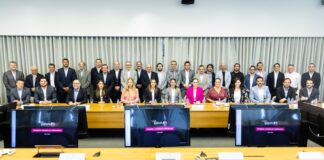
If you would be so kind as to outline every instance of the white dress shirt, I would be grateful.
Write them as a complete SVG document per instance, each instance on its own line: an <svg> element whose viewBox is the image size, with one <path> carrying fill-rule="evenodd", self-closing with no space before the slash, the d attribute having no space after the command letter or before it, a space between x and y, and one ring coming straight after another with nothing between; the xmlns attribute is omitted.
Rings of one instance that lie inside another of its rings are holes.
<svg viewBox="0 0 324 160"><path fill-rule="evenodd" d="M293 88L295 88L300 89L301 87L301 83L300 85L301 80L301 76L300 74L296 72L292 72L292 73L287 72L286 74L285 72L285 78L289 78L291 81L291 85L289 85Z"/></svg>
<svg viewBox="0 0 324 160"><path fill-rule="evenodd" d="M241 91L234 91L234 102L240 102L241 96Z"/></svg>
<svg viewBox="0 0 324 160"><path fill-rule="evenodd" d="M278 76L279 72L274 72L274 88L276 88Z"/></svg>
<svg viewBox="0 0 324 160"><path fill-rule="evenodd" d="M255 77L254 73L252 77L250 73L250 89L252 89L254 80L254 75Z"/></svg>
<svg viewBox="0 0 324 160"><path fill-rule="evenodd" d="M44 88L43 86L42 89L44 96L44 101L48 100L47 99L46 97L47 97L46 93L47 87Z"/></svg>
<svg viewBox="0 0 324 160"><path fill-rule="evenodd" d="M55 72L51 73L50 74L50 82L51 86L55 87Z"/></svg>
<svg viewBox="0 0 324 160"><path fill-rule="evenodd" d="M186 79L185 80L185 84L188 85L189 83L189 71L185 71L185 75Z"/></svg>
<svg viewBox="0 0 324 160"><path fill-rule="evenodd" d="M266 99L264 97L264 92L263 87L259 88L261 87L258 87L258 90L259 98L262 100Z"/></svg>

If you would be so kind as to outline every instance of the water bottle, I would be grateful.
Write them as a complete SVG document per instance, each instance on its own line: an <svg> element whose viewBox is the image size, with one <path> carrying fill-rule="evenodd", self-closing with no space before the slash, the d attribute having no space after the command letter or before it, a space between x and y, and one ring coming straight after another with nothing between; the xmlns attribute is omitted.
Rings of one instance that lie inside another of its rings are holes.
<svg viewBox="0 0 324 160"><path fill-rule="evenodd" d="M103 96L100 96L100 102L103 102Z"/></svg>

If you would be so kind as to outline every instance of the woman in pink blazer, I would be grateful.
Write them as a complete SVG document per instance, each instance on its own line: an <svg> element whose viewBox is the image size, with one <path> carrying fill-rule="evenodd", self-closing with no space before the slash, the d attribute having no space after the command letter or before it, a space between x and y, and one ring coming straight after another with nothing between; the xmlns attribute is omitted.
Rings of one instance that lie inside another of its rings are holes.
<svg viewBox="0 0 324 160"><path fill-rule="evenodd" d="M204 99L204 92L203 88L197 86L199 85L198 79L194 78L192 82L192 87L188 88L186 94L187 101L191 104L200 103L202 103Z"/></svg>

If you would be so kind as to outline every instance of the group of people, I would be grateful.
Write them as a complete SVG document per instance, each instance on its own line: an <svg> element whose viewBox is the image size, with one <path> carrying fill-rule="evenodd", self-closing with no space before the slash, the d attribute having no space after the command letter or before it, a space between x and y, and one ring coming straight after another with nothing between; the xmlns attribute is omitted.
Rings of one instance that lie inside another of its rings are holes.
<svg viewBox="0 0 324 160"><path fill-rule="evenodd" d="M35 103L43 104L56 103L67 103L71 105L76 105L90 102L97 103L115 103L119 102L127 104L133 104L142 102L151 104L164 102L169 103L187 102L193 104L197 103L223 101L239 103L246 102L268 102L275 101L281 103L286 103L290 101L299 99L310 102L319 99L319 87L321 82L321 78L319 73L315 71L316 66L313 62L308 65L308 71L301 75L296 72L293 64L289 64L287 73L281 73L279 63L273 64L273 71L268 74L263 68L263 62L258 62L256 66L252 65L249 68L249 73L245 75L240 71L240 64L235 62L233 72L228 72L226 64L221 64L218 71L214 73L214 67L211 63L206 66L200 65L196 72L192 70L190 61L185 62L182 70L178 70L178 63L173 59L168 70L164 72L164 65L161 63L156 64L156 71L153 71L153 66L149 63L144 70L141 61L137 61L134 70L131 61L126 61L124 69L121 69L120 62L114 61L113 69L109 70L108 64L103 64L101 59L96 59L95 64L91 71L87 71L85 62L81 61L78 65L78 71L69 66L69 60L65 58L62 60L63 66L56 71L54 63L48 64L48 72L45 76L39 73L37 67L33 66L30 74L25 77L23 72L17 70L17 63L12 60L9 64L10 69L3 74L3 82L5 86L8 102L16 102L19 104L31 103L31 99Z"/></svg>

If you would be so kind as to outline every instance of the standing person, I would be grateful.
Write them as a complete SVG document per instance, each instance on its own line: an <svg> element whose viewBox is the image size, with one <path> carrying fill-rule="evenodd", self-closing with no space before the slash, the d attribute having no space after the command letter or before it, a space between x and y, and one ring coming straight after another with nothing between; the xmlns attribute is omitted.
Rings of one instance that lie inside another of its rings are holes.
<svg viewBox="0 0 324 160"><path fill-rule="evenodd" d="M112 102L117 103L118 100L119 102L121 95L121 89L122 89L121 85L121 81L122 69L120 67L120 63L119 61L115 61L114 64L114 69L111 70L110 73L112 76L114 86L113 87L113 94L111 94L111 98Z"/></svg>
<svg viewBox="0 0 324 160"><path fill-rule="evenodd" d="M254 65L251 65L249 69L249 71L250 73L245 76L244 84L244 88L246 88L249 93L251 88L252 90L252 86L253 87L257 85L256 83L256 80L258 76L258 75L255 74L255 69L256 69Z"/></svg>
<svg viewBox="0 0 324 160"><path fill-rule="evenodd" d="M301 75L299 73L295 72L295 66L293 64L289 64L288 67L288 69L286 73L285 74L285 78L289 78L291 81L291 87L295 89L297 91L301 89Z"/></svg>
<svg viewBox="0 0 324 160"><path fill-rule="evenodd" d="M277 96L276 95L276 90L277 88L282 86L283 84L284 79L285 81L285 77L283 73L281 72L280 71L280 65L281 64L277 63L273 65L273 72L269 73L267 77L267 81L266 83L269 88L270 94L271 92L271 97Z"/></svg>
<svg viewBox="0 0 324 160"><path fill-rule="evenodd" d="M310 79L312 80L314 85L313 87L319 89L320 84L321 82L321 78L320 73L316 72L316 65L314 63L310 63L308 66L308 72L307 72L303 74L302 73L301 84L302 88L305 88L306 86L306 81Z"/></svg>
<svg viewBox="0 0 324 160"><path fill-rule="evenodd" d="M58 70L58 94L57 98L59 103L65 103L67 98L67 94L69 91L71 87L72 89L72 84L75 79L77 79L76 73L74 69L69 67L69 59L65 58L61 61L63 62L63 67L59 69Z"/></svg>
<svg viewBox="0 0 324 160"><path fill-rule="evenodd" d="M158 63L156 66L156 70L158 77L159 81L158 84L158 88L160 88L162 92L162 97L164 97L164 92L167 86L167 78L166 73L167 72L163 71L163 65L162 63Z"/></svg>
<svg viewBox="0 0 324 160"><path fill-rule="evenodd" d="M223 63L219 66L219 70L220 69L216 74L216 78L219 78L221 80L222 86L226 88L228 90L230 86L231 82L231 75L229 71L227 71L227 65Z"/></svg>
<svg viewBox="0 0 324 160"><path fill-rule="evenodd" d="M150 82L152 79L155 79L158 85L159 82L159 79L157 73L153 71L152 70L152 65L151 64L147 64L146 67L146 71Z"/></svg>
<svg viewBox="0 0 324 160"><path fill-rule="evenodd" d="M231 72L231 84L230 89L232 86L233 88L235 84L235 80L237 79L241 79L240 80L243 84L244 80L244 75L240 70L240 65L239 63L235 63L234 66L233 72Z"/></svg>
<svg viewBox="0 0 324 160"><path fill-rule="evenodd" d="M263 63L262 62L258 62L257 64L257 68L256 73L259 77L263 77L265 83L267 80L267 73L268 72L264 71L263 67Z"/></svg>
<svg viewBox="0 0 324 160"><path fill-rule="evenodd" d="M55 69L55 64L51 63L48 66L48 73L45 74L46 79L48 83L48 85L52 86L53 87L57 90L58 84L58 74Z"/></svg>
<svg viewBox="0 0 324 160"><path fill-rule="evenodd" d="M170 85L170 81L171 79L175 79L177 83L177 87L180 87L180 83L181 79L180 73L177 67L177 61L173 60L172 60L170 65L170 69L167 72L167 82L169 87Z"/></svg>
<svg viewBox="0 0 324 160"><path fill-rule="evenodd" d="M132 65L130 61L126 61L125 64L125 68L122 72L121 80L122 90L124 89L127 84L127 80L130 78L132 78L134 82L134 86L137 82L137 75L136 71L132 69Z"/></svg>
<svg viewBox="0 0 324 160"><path fill-rule="evenodd" d="M205 67L202 65L200 65L198 69L198 73L196 74L194 78L198 79L199 83L199 85L202 89L203 87L204 93L204 95L206 95L208 87L208 76L205 72Z"/></svg>
<svg viewBox="0 0 324 160"><path fill-rule="evenodd" d="M180 73L180 86L182 94L183 95L185 95L187 90L190 86L190 84L192 81L195 75L194 71L192 70L191 69L191 65L190 61L186 61L184 64L184 68Z"/></svg>
<svg viewBox="0 0 324 160"><path fill-rule="evenodd" d="M212 64L208 64L206 68L207 68L206 74L208 75L208 89L212 88L214 86L215 82L216 74L215 76L214 70L214 66Z"/></svg>
<svg viewBox="0 0 324 160"><path fill-rule="evenodd" d="M108 65L107 64L103 64L101 68L102 71L103 72L98 75L98 79L104 82L106 89L106 90L109 95L113 94L114 86L114 81L113 79L114 75L112 74L110 74Z"/></svg>
<svg viewBox="0 0 324 160"><path fill-rule="evenodd" d="M149 84L149 78L146 70L142 69L142 63L141 61L137 61L136 64L137 79L136 88L138 88L140 99L142 103L144 100L144 93L146 89Z"/></svg>
<svg viewBox="0 0 324 160"><path fill-rule="evenodd" d="M36 66L32 66L31 69L31 74L27 75L25 81L25 87L30 89L31 93L31 97L34 97L34 92L35 94L36 88L40 85L39 83L41 78L44 77L42 74L38 73L38 68Z"/></svg>
<svg viewBox="0 0 324 160"><path fill-rule="evenodd" d="M3 82L5 86L6 90L7 100L9 104L11 102L10 93L11 89L17 88L16 87L16 82L19 78L21 80L25 79L24 74L24 73L18 70L17 69L17 62L13 61L10 61L9 64L9 70L5 72L4 71L3 78Z"/></svg>
<svg viewBox="0 0 324 160"><path fill-rule="evenodd" d="M90 100L90 88L92 87L91 84L91 75L89 71L87 71L85 62L84 61L80 61L82 62L79 62L78 67L79 65L79 70L77 72L77 79L79 80L81 84L81 88L85 89L85 90L87 93L88 100Z"/></svg>
<svg viewBox="0 0 324 160"><path fill-rule="evenodd" d="M92 89L95 90L97 83L98 79L98 75L103 72L101 70L102 63L102 59L98 58L95 61L95 65L91 70L91 79Z"/></svg>

